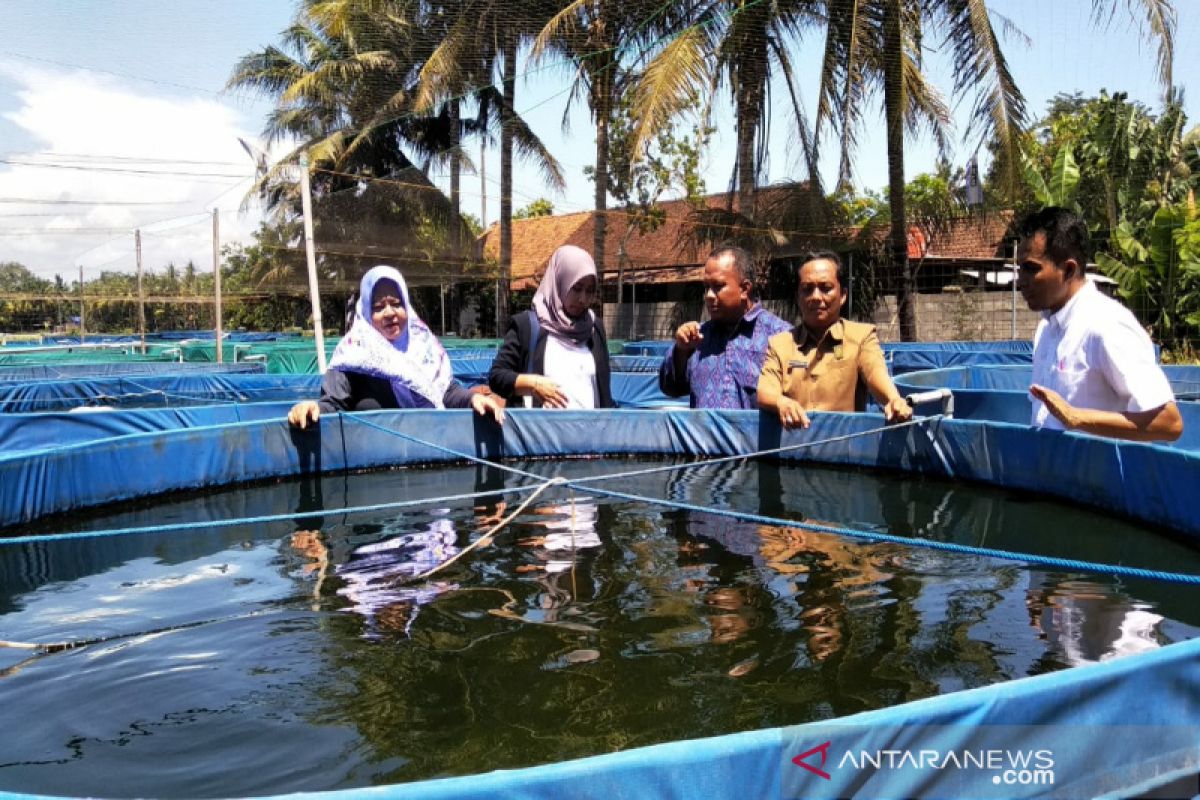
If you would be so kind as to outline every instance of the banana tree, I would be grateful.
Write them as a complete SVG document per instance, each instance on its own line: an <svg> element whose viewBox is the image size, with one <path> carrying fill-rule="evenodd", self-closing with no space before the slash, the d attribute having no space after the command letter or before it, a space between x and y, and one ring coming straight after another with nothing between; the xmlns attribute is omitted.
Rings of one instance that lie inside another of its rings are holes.
<svg viewBox="0 0 1200 800"><path fill-rule="evenodd" d="M1024 178L1040 204L1044 206L1056 206L1068 208L1079 214L1078 191L1081 176L1070 146L1064 146L1058 151L1049 174L1043 176L1031 158L1022 152L1021 161Z"/></svg>
<svg viewBox="0 0 1200 800"><path fill-rule="evenodd" d="M1120 295L1164 348L1171 349L1196 336L1200 327L1200 216L1186 205L1164 207L1155 213L1143 241L1139 241L1130 222L1122 222L1114 233L1113 242L1120 259L1103 253L1097 255L1097 263L1102 272L1117 281Z"/></svg>

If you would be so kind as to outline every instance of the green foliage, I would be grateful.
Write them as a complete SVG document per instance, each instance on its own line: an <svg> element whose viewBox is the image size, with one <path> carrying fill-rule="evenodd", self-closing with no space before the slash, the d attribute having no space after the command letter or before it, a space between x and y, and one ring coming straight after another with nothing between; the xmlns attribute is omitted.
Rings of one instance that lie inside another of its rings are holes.
<svg viewBox="0 0 1200 800"><path fill-rule="evenodd" d="M0 264L0 293L31 293L49 291L52 285L49 281L39 278L23 265L17 262L5 262Z"/></svg>
<svg viewBox="0 0 1200 800"><path fill-rule="evenodd" d="M1102 239L1114 236L1122 223L1127 223L1142 237L1159 209L1185 201L1190 191L1200 188L1200 151L1189 147L1183 133L1186 121L1179 92L1171 91L1157 117L1141 104L1129 101L1123 92L1086 99L1078 95L1060 95L1053 100L1047 115L1026 138L1022 164L1028 194L1012 198L1019 209L1050 204L1069 206L1081 214L1091 229L1100 233Z"/></svg>
<svg viewBox="0 0 1200 800"><path fill-rule="evenodd" d="M55 283L38 277L26 267L18 262L0 262L0 331L13 332L45 330L63 322L64 316L63 304L56 300L32 299L51 295L61 296L66 289L59 278Z"/></svg>
<svg viewBox="0 0 1200 800"><path fill-rule="evenodd" d="M656 204L665 193L678 192L695 204L704 196L706 189L700 170L700 155L715 129L697 124L687 135L678 135L673 122L667 121L641 150L637 135L637 117L631 96L625 95L620 98L609 126L608 171L605 179L608 192L630 216L634 226L642 233L648 233L661 225L664 219ZM594 168L584 167L584 173L591 180L595 180Z"/></svg>
<svg viewBox="0 0 1200 800"><path fill-rule="evenodd" d="M963 183L963 170L951 170L948 163L943 161L939 165L936 173L921 173L905 184L904 192L906 209L911 223L928 225L930 221L945 221L961 216L967 211L960 187Z"/></svg>
<svg viewBox="0 0 1200 800"><path fill-rule="evenodd" d="M462 213L462 219L463 223L473 238L477 238L484 233L484 227L479 217L469 213Z"/></svg>
<svg viewBox="0 0 1200 800"><path fill-rule="evenodd" d="M226 330L241 328L256 330L310 329L312 325L306 266L298 223L271 224L263 222L247 244L227 244L222 251L223 324ZM214 325L214 276L190 262L180 268L170 262L162 270L147 270L143 276L147 331L211 329ZM69 286L58 276L52 281L37 277L21 264L0 262L0 332L41 331L63 326L79 312L79 288ZM85 282L87 332L134 333L138 327L138 294L136 273L106 271ZM489 315L494 307L494 276L489 265L474 265L469 273L454 271L455 280L446 279L447 325L453 324L453 309L469 303ZM357 286L359 271L344 281L338 269L353 262L319 259L319 273L322 286L322 313L325 330L341 330L350 289ZM423 257L425 274L445 270L438 258L446 229L425 217L412 221L413 246L406 250L405 263L419 276ZM410 284L415 296L421 296L433 312L428 321L436 326L440 321L439 283L426 281L424 285ZM493 332L488 325L482 333Z"/></svg>
<svg viewBox="0 0 1200 800"><path fill-rule="evenodd" d="M913 224L926 224L931 221L952 219L967 212L960 187L962 183L962 170L953 170L943 162L935 173L921 173L906 184L904 189L907 214ZM859 195L847 184L843 184L828 198L835 223L850 226L869 226L875 228L890 223L890 207L882 191L867 190Z"/></svg>
<svg viewBox="0 0 1200 800"><path fill-rule="evenodd" d="M1024 176L1038 203L1043 206L1058 206L1072 209L1077 212L1081 210L1077 201L1080 173L1070 146L1063 146L1056 155L1054 162L1047 175L1043 176L1032 159L1023 155L1022 166Z"/></svg>
<svg viewBox="0 0 1200 800"><path fill-rule="evenodd" d="M1137 236L1131 223L1123 221L1114 233L1113 242L1119 259L1101 252L1097 257L1097 264L1105 274L1117 281L1121 295L1164 347L1173 349L1200 333L1200 219L1183 204L1158 209L1141 238Z"/></svg>
<svg viewBox="0 0 1200 800"><path fill-rule="evenodd" d="M528 205L512 213L512 219L527 219L553 215L554 211L554 207L552 202L545 198L537 198Z"/></svg>
<svg viewBox="0 0 1200 800"><path fill-rule="evenodd" d="M700 155L714 130L708 126L694 126L689 134L679 135L673 122L665 123L643 149L639 149L636 110L632 98L626 94L620 98L609 126L606 184L608 192L617 202L626 216L627 226L618 251L619 282L623 281L623 271L627 265L627 244L633 235L645 235L661 227L666 221L666 212L659 203L663 195L676 191L698 208L707 189L700 172ZM590 180L597 180L593 167L585 167L584 172Z"/></svg>
<svg viewBox="0 0 1200 800"><path fill-rule="evenodd" d="M833 218L836 223L855 227L867 225L873 220L889 220L887 203L882 194L868 189L864 194L857 194L849 183L842 183L829 198Z"/></svg>

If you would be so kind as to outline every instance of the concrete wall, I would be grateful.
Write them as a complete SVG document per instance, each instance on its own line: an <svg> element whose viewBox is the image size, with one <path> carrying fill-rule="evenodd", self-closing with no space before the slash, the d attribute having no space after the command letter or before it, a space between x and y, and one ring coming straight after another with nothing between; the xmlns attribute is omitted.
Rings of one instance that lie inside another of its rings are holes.
<svg viewBox="0 0 1200 800"><path fill-rule="evenodd" d="M1014 300L1011 292L958 291L958 286L939 294L918 294L916 300L918 341L951 341L956 340L981 341L1014 339L1023 340L1032 339L1040 315L1029 310L1020 295L1015 296L1015 333L1013 321ZM898 341L900 337L895 296L880 297L872 319L883 341Z"/></svg>
<svg viewBox="0 0 1200 800"><path fill-rule="evenodd" d="M1039 315L1028 310L1020 296L1016 298L1016 328L1013 334L1013 300L1010 292L957 291L953 286L951 290L936 294L918 294L916 301L918 340L923 341L1032 339ZM670 339L678 325L685 321L706 319L702 302L698 297L695 302L623 304L619 317L616 304L605 304L605 325L611 339ZM882 341L899 341L899 333L895 297L889 296L879 300L872 320L877 327ZM798 317L795 303L789 300L767 300L764 305L783 319L794 320Z"/></svg>

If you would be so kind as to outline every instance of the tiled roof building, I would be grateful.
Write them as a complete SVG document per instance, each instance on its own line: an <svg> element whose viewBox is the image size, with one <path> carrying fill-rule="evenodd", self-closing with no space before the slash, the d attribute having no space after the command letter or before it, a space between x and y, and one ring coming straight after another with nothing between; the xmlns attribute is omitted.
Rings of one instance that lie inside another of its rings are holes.
<svg viewBox="0 0 1200 800"><path fill-rule="evenodd" d="M685 235L694 222L692 205L686 199L661 202L666 219L657 229L644 234L635 231L629 236L630 216L621 210L609 209L604 263L599 265L606 281L615 279L623 239L626 247L626 281L643 284L698 282L709 245L698 247ZM1007 254L1006 236L1012 221L1012 211L993 214L976 214L930 224L915 224L910 227L909 258L926 262L945 262L1001 261ZM523 289L535 287L556 247L571 243L593 253L595 211L513 220L512 288ZM499 258L499 225L493 224L480 238L484 257L492 261ZM782 241L776 258L794 258L809 248L801 244L791 246ZM853 234L832 233L827 245L838 250L846 249ZM725 193L706 196L705 205L711 209L725 207L727 200Z"/></svg>

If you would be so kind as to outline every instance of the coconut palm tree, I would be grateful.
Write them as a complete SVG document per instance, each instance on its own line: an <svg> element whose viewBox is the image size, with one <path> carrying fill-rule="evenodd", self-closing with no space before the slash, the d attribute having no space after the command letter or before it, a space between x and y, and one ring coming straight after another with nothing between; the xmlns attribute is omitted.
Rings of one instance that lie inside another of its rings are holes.
<svg viewBox="0 0 1200 800"><path fill-rule="evenodd" d="M515 109L517 62L520 50L554 12L554 5L543 0L515 3L498 0L461 0L441 4L445 33L421 68L413 106L419 111L427 111L442 103L450 103L468 98L474 101L478 110L473 124L463 129L485 138L498 128L500 142L499 277L497 287L496 324L501 331L509 318L509 289L511 281L513 164L514 151L538 166L544 180L559 191L566 185L560 166ZM494 82L497 70L501 74L498 88Z"/></svg>
<svg viewBox="0 0 1200 800"><path fill-rule="evenodd" d="M433 138L429 121L395 114L386 127L368 124L381 104L403 83L412 54L402 39L405 32L411 32L411 23L395 14L372 18L357 6L374 7L379 3L349 0L305 0L294 22L282 35L282 44L248 54L237 63L226 88L253 90L275 98L276 106L267 117L263 133L266 142L297 141L297 147L257 181L254 191L264 196L270 208L284 212L297 193L290 175L301 153L309 155L316 192L331 191L353 185L356 177L382 176L414 165L405 148L420 150Z"/></svg>
<svg viewBox="0 0 1200 800"><path fill-rule="evenodd" d="M593 256L600 270L605 267L610 131L619 101L631 87L634 77L631 68L636 61L637 52L657 36L664 22L679 15L659 2L641 2L637 0L572 0L547 22L534 40L531 62L538 63L557 56L574 66L576 75L571 94L572 98L582 94L585 98L595 127L594 200L594 223Z"/></svg>
<svg viewBox="0 0 1200 800"><path fill-rule="evenodd" d="M254 188L281 217L295 216L299 201L293 170L302 153L310 160L318 230L322 227L342 240L341 252L322 254L322 265L344 280L350 267L361 268L361 260L378 258L456 272L473 256L473 248L463 245L472 239L460 214L427 177L432 168L460 162L460 123L448 107L430 114L417 113L414 102L421 67L436 49L438 27L430 22L427 5L410 0L306 0L280 46L249 54L237 64L228 86L255 89L277 99L263 132L268 143L283 140L299 142L295 149L261 177ZM345 200L349 194L364 208L360 215ZM431 223L435 229L449 231L449 237L429 236ZM362 227L373 220L374 233Z"/></svg>
<svg viewBox="0 0 1200 800"><path fill-rule="evenodd" d="M976 93L968 135L976 131L995 140L1000 158L1014 170L1009 182L1018 181L1020 138L1026 123L1025 102L1008 69L995 26L1014 31L1011 22L992 13L983 0L829 0L828 25L817 118L818 131L828 124L835 125L841 136L840 181L849 181L856 137L864 117L869 93L882 87L888 158L888 200L891 210L889 242L894 271L900 277L897 294L901 339L916 339L915 281L907 256L907 221L904 203L904 136L926 122L935 135L944 138L943 125L949 120L944 101L922 73L922 46L928 36L939 35L951 58L954 77L953 94ZM1175 18L1171 0L1125 0L1132 14L1140 8L1145 14L1151 36L1158 42L1158 72L1165 88L1170 86ZM1092 0L1096 23L1111 18L1113 3Z"/></svg>
<svg viewBox="0 0 1200 800"><path fill-rule="evenodd" d="M800 98L793 58L805 30L819 24L823 18L823 0L779 0L767 4L757 0L704 0L689 8L678 10L676 16L687 10L687 20L668 19L663 27L673 32L645 58L645 69L632 89L638 122L633 138L637 148L644 148L674 115L693 107L700 97L707 117L719 89L727 85L735 111L736 155L730 190L740 216L752 220L756 215L756 190L766 156L766 145L773 104L770 93L776 76L782 78L810 180L820 182L809 124Z"/></svg>

